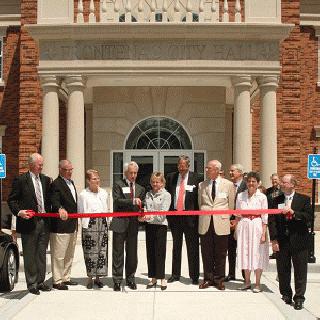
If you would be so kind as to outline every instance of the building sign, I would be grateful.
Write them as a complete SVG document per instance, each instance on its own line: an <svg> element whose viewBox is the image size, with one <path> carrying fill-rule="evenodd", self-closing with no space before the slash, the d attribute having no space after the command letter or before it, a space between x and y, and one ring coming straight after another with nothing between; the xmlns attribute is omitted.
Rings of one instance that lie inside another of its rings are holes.
<svg viewBox="0 0 320 320"><path fill-rule="evenodd" d="M244 41L224 41L194 40L155 40L97 41L49 41L45 40L40 42L40 59L49 61L54 60L215 60L238 61L251 60L256 61L260 60L265 61L278 61L279 57L279 50L278 43L274 42Z"/></svg>
<svg viewBox="0 0 320 320"><path fill-rule="evenodd" d="M0 154L0 179L6 178L6 155L4 154Z"/></svg>
<svg viewBox="0 0 320 320"><path fill-rule="evenodd" d="M320 179L320 154L309 154L308 157L308 179Z"/></svg>

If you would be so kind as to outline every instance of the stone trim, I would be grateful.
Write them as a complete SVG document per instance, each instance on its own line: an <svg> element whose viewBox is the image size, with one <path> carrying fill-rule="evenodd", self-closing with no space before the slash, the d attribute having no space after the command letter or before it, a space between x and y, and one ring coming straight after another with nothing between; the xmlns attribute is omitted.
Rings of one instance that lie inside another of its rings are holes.
<svg viewBox="0 0 320 320"><path fill-rule="evenodd" d="M206 23L197 24L196 26L192 23L179 24L175 23L162 24L156 23L140 23L136 25L120 23L93 23L89 24L83 24L37 25L25 25L27 30L36 41L45 40L61 39L61 34L63 34L65 39L69 40L114 39L173 39L211 39L234 40L257 40L261 41L270 40L276 40L281 41L286 38L294 27L292 24L268 24L246 23L237 24L223 23L216 24Z"/></svg>

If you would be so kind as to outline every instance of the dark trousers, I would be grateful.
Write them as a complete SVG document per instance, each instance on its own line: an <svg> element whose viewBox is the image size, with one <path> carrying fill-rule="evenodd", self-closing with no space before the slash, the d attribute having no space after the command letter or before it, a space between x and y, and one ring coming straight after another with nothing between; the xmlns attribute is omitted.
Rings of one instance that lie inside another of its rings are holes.
<svg viewBox="0 0 320 320"><path fill-rule="evenodd" d="M171 230L173 240L172 261L172 275L177 277L181 277L181 261L183 238L183 233L185 236L187 251L188 263L189 271L189 275L191 279L199 279L199 237L197 225L191 227L187 222L186 217L175 217L171 220L169 225Z"/></svg>
<svg viewBox="0 0 320 320"><path fill-rule="evenodd" d="M236 258L237 241L234 238L234 230L231 230L231 232L228 237L228 256L229 270L228 274L233 277L235 277Z"/></svg>
<svg viewBox="0 0 320 320"><path fill-rule="evenodd" d="M217 235L214 229L213 222L211 218L209 229L207 233L203 235L200 235L200 239L202 258L203 262L204 276L204 281L211 281L217 283L224 280L225 276L225 271L226 257L228 245L228 235Z"/></svg>
<svg viewBox="0 0 320 320"><path fill-rule="evenodd" d="M294 301L304 301L305 299L304 295L306 290L307 277L308 257L308 249L304 250L296 251L292 250L288 239L279 243L280 249L276 256L278 277L279 277L279 285L280 293L285 296L292 297L293 294L292 289L290 284L291 280L291 261L292 261L294 272L295 294L293 298Z"/></svg>
<svg viewBox="0 0 320 320"><path fill-rule="evenodd" d="M27 289L36 288L45 281L46 267L46 250L48 246L49 240L49 227L43 219L34 216L35 222L35 229L30 233L22 233L21 236L23 253L24 263L24 270L26 278Z"/></svg>
<svg viewBox="0 0 320 320"><path fill-rule="evenodd" d="M135 274L137 267L138 262L137 251L137 237L138 233L136 223L136 221L130 221L127 231L120 233L113 231L112 266L112 270L113 280L115 283L119 283L123 280L124 257L124 250L126 254L125 261L125 275L127 281L134 281Z"/></svg>
<svg viewBox="0 0 320 320"><path fill-rule="evenodd" d="M146 249L147 253L148 275L149 278L164 279L165 277L165 268L166 250L167 230L167 226L164 225L148 224L146 226Z"/></svg>

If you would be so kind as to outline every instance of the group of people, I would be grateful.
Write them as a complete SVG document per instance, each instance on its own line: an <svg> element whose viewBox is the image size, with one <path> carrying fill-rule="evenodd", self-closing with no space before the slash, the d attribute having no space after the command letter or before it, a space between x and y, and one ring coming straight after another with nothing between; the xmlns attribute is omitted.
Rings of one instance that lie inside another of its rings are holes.
<svg viewBox="0 0 320 320"><path fill-rule="evenodd" d="M190 158L184 155L178 158L177 171L166 176L161 172L153 172L150 179L151 190L146 193L145 188L136 183L139 168L137 163L131 162L124 165L124 178L114 183L112 191L113 201L113 212L142 213L112 218L111 222L106 218L82 218L82 244L87 274L87 288L92 289L94 285L103 288L101 277L107 276L108 244L108 229L113 230L112 253L112 274L114 291L120 291L124 276L127 286L133 290L137 289L135 275L138 263L137 240L139 222L145 224L148 273L149 280L146 289L155 288L159 279L161 290L165 290L168 283L179 281L181 276L181 254L184 234L186 243L190 281L202 290L213 286L220 290L225 290L225 282L235 280L236 263L244 278L243 290L252 289L257 293L262 291L260 282L262 271L267 268L269 260L269 234L277 261L280 292L285 303L291 304L294 299L294 309L302 309L306 291L308 250L308 224L312 218L310 198L295 191L297 182L292 174L287 174L282 178L281 189L269 188L266 195L261 187L258 172L249 172L244 179L243 166L234 163L230 168L230 181L221 176L222 164L217 160L210 160L206 167L207 178L202 182L196 173L190 171ZM15 179L8 200L9 207L17 219L17 232L21 233L26 278L28 289L33 294L52 290L45 283L45 252L50 238L52 266L53 289L67 290L69 285L77 285L70 277L78 227L77 219L68 219L68 213L99 213L108 211L108 193L100 187L99 171L89 169L86 173L87 188L78 193L71 179L73 166L69 160L59 161L59 175L54 181L42 174L43 159L40 154L32 154L29 158L29 171ZM173 241L171 277L165 280L165 268L167 233L168 225L171 231ZM39 213L57 212L60 218L31 217L29 209ZM199 284L199 244L200 244L204 275L203 281ZM294 267L295 287L295 296L291 287L291 261ZM281 209L281 214L268 215L268 208ZM255 286L251 286L251 272L255 273ZM229 262L229 273L225 276L227 254ZM220 211L237 209L232 215ZM198 215L183 212L201 210ZM241 214L241 210L252 210L249 214ZM165 211L178 211L174 214L165 215ZM213 211L210 215L204 211ZM258 214L254 210L260 210Z"/></svg>

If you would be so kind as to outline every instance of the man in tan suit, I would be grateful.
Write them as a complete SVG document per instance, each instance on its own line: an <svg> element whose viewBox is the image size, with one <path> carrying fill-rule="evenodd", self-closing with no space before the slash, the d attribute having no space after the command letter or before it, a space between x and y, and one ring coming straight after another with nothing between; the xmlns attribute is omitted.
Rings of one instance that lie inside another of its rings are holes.
<svg viewBox="0 0 320 320"><path fill-rule="evenodd" d="M228 236L230 232L229 214L225 215L199 215L199 231L201 242L201 249L204 273L204 280L199 286L200 289L205 289L210 286L214 286L221 291L225 289L224 283L226 258L228 243ZM217 160L210 160L206 167L207 179L199 184L198 198L199 204L199 210L205 211L218 210L234 209L235 193L235 189L232 182L220 177L219 174L222 164Z"/></svg>

